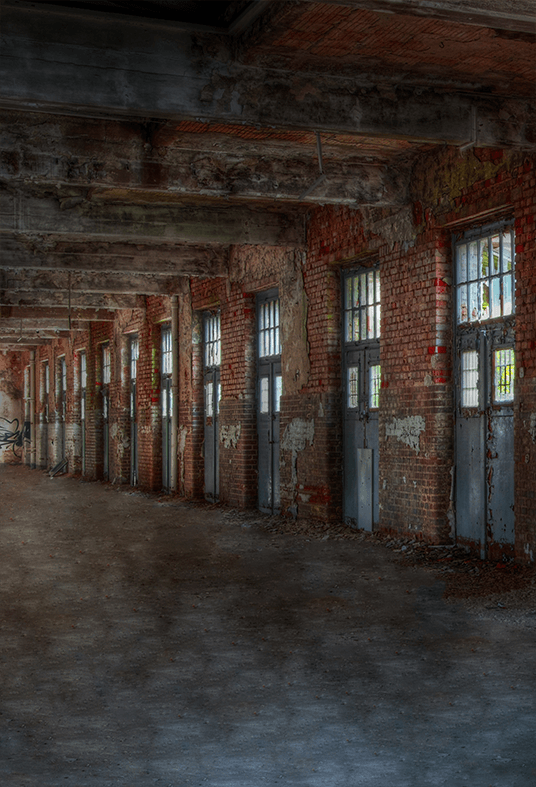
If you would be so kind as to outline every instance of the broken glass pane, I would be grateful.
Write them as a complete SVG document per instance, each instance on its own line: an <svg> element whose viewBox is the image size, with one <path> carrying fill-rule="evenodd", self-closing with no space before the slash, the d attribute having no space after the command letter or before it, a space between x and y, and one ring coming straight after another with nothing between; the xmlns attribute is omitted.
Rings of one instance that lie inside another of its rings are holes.
<svg viewBox="0 0 536 787"><path fill-rule="evenodd" d="M492 276L500 272L500 236L496 235L491 238L492 252Z"/></svg>
<svg viewBox="0 0 536 787"><path fill-rule="evenodd" d="M481 313L480 318L483 320L489 319L490 314L489 293L489 285L487 281L481 281Z"/></svg>
<svg viewBox="0 0 536 787"><path fill-rule="evenodd" d="M513 266L512 245L512 239L510 230L505 230L502 235L503 253L503 272L507 272L511 271Z"/></svg>

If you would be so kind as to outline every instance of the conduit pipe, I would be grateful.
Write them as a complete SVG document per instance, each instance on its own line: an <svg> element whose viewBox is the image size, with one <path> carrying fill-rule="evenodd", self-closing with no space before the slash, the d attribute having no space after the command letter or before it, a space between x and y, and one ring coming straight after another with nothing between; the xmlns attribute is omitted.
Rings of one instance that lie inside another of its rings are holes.
<svg viewBox="0 0 536 787"><path fill-rule="evenodd" d="M30 392L29 390L30 398L30 439L31 443L30 456L30 467L36 469L36 431L35 424L36 404L35 400L36 394L36 355L35 350L30 350Z"/></svg>
<svg viewBox="0 0 536 787"><path fill-rule="evenodd" d="M178 295L173 295L171 299L171 323L172 345L172 376L171 380L172 394L171 424L170 477L170 487L173 492L177 491L178 465L178 434L179 390L179 351L178 328Z"/></svg>

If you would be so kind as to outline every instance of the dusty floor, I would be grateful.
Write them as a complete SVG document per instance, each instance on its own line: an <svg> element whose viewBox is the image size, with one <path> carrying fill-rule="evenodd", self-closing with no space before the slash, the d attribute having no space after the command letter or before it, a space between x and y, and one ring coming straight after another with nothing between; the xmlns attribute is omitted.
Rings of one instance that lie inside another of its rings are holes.
<svg viewBox="0 0 536 787"><path fill-rule="evenodd" d="M0 784L4 787L56 787L60 785L146 787L290 785L294 787L462 787L533 787L536 783L536 600L533 570L480 564L453 550L431 550L412 543L366 537L341 528L285 524L276 518L187 504L67 477L51 479L39 471L3 466L0 470L2 568L0 590Z"/></svg>

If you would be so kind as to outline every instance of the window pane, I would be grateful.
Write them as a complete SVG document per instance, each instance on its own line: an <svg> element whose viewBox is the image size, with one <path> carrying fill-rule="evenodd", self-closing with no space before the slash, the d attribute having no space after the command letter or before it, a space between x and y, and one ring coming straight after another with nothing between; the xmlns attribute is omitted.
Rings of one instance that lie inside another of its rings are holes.
<svg viewBox="0 0 536 787"><path fill-rule="evenodd" d="M465 282L467 279L467 248L465 244L457 247L457 282Z"/></svg>
<svg viewBox="0 0 536 787"><path fill-rule="evenodd" d="M502 235L502 241L503 263L502 268L503 272L507 272L512 271L513 267L512 244L512 234L509 230L505 230Z"/></svg>
<svg viewBox="0 0 536 787"><path fill-rule="evenodd" d="M205 384L205 417L209 418L213 416L213 382L211 381Z"/></svg>
<svg viewBox="0 0 536 787"><path fill-rule="evenodd" d="M359 408L359 391L358 387L359 379L359 366L348 367L348 388L347 407L351 409Z"/></svg>
<svg viewBox="0 0 536 787"><path fill-rule="evenodd" d="M484 320L489 318L490 314L489 305L489 284L486 280L481 283L481 314L480 319Z"/></svg>
<svg viewBox="0 0 536 787"><path fill-rule="evenodd" d="M512 276L513 275L509 274L503 277L503 313L505 316L513 314L512 282Z"/></svg>
<svg viewBox="0 0 536 787"><path fill-rule="evenodd" d="M514 397L514 374L515 370L514 363L514 350L510 348L496 350L494 354L494 401L501 402L513 401Z"/></svg>
<svg viewBox="0 0 536 787"><path fill-rule="evenodd" d="M274 412L280 412L280 401L282 393L282 375L276 375L274 379Z"/></svg>
<svg viewBox="0 0 536 787"><path fill-rule="evenodd" d="M469 244L469 264L468 268L469 274L469 280L476 280L478 277L478 261L477 242L475 241Z"/></svg>
<svg viewBox="0 0 536 787"><path fill-rule="evenodd" d="M379 302L376 308L376 330L375 334L378 339L380 337L381 329L381 315L380 306Z"/></svg>
<svg viewBox="0 0 536 787"><path fill-rule="evenodd" d="M458 289L458 323L463 323L468 321L468 314L467 291L467 285L463 284Z"/></svg>
<svg viewBox="0 0 536 787"><path fill-rule="evenodd" d="M369 306L367 309L367 318L368 338L374 338L375 332L374 306Z"/></svg>
<svg viewBox="0 0 536 787"><path fill-rule="evenodd" d="M347 310L351 308L352 304L352 289L353 279L349 276L345 281L345 307Z"/></svg>
<svg viewBox="0 0 536 787"><path fill-rule="evenodd" d="M469 305L470 321L478 321L480 318L479 306L478 293L478 283L477 282L469 284Z"/></svg>
<svg viewBox="0 0 536 787"><path fill-rule="evenodd" d="M485 238L479 242L480 250L480 277L487 277L489 274L489 239Z"/></svg>
<svg viewBox="0 0 536 787"><path fill-rule="evenodd" d="M349 342L353 340L352 316L352 311L347 311L345 318L345 341Z"/></svg>
<svg viewBox="0 0 536 787"><path fill-rule="evenodd" d="M500 278L497 277L491 280L491 318L501 317L501 297Z"/></svg>
<svg viewBox="0 0 536 787"><path fill-rule="evenodd" d="M267 414L269 411L269 377L262 377L260 380L260 399L259 408L261 414Z"/></svg>
<svg viewBox="0 0 536 787"><path fill-rule="evenodd" d="M478 407L478 353L475 351L466 351L462 353L461 362L461 389L461 401L462 407Z"/></svg>
<svg viewBox="0 0 536 787"><path fill-rule="evenodd" d="M375 365L370 367L370 372L369 377L370 381L369 390L369 407L372 409L379 409L379 399L381 383L381 369L380 365Z"/></svg>
<svg viewBox="0 0 536 787"><path fill-rule="evenodd" d="M492 275L500 274L500 235L492 236L491 242L492 246L492 260L491 271Z"/></svg>

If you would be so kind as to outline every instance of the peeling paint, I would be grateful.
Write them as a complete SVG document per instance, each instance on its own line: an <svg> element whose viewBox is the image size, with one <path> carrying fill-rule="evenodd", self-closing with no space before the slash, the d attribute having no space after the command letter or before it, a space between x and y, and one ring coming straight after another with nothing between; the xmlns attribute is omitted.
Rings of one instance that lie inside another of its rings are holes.
<svg viewBox="0 0 536 787"><path fill-rule="evenodd" d="M422 416L410 416L403 418L394 418L390 423L386 424L386 437L396 437L398 441L407 445L418 454L420 451L420 434L426 429L425 421Z"/></svg>
<svg viewBox="0 0 536 787"><path fill-rule="evenodd" d="M533 443L536 443L536 414L532 413L530 417L530 424L528 430L529 433L531 437Z"/></svg>
<svg viewBox="0 0 536 787"><path fill-rule="evenodd" d="M236 425L222 425L220 428L220 443L227 449L231 448L236 449L241 435L241 423Z"/></svg>
<svg viewBox="0 0 536 787"><path fill-rule="evenodd" d="M304 450L307 443L311 446L314 440L315 424L314 419L307 421L301 418L295 418L287 426L284 431L283 437L281 441L281 449L286 450L299 452Z"/></svg>

